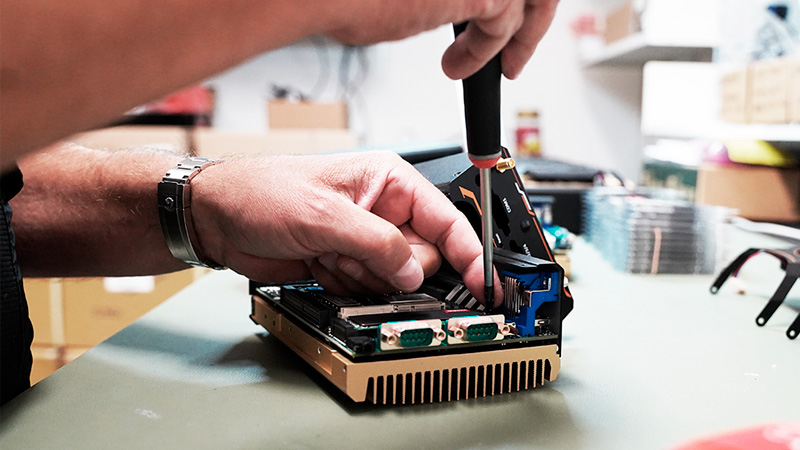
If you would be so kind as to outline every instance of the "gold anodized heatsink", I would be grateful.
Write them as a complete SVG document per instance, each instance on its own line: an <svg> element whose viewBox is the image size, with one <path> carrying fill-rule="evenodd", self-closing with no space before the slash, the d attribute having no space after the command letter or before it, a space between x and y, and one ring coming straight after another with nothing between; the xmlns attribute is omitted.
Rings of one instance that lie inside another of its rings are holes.
<svg viewBox="0 0 800 450"><path fill-rule="evenodd" d="M402 404L431 403L473 398L531 389L557 378L560 367L560 358L555 345L427 356L381 361L353 362L332 347L306 332L260 297L254 295L252 319L279 339L353 400L357 402L369 401L375 404Z"/></svg>

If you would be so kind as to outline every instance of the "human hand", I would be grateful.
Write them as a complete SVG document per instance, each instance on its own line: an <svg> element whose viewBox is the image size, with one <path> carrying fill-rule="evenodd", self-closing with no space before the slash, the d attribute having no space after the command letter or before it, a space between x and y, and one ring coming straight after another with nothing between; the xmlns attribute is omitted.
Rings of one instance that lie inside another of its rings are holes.
<svg viewBox="0 0 800 450"><path fill-rule="evenodd" d="M449 200L410 165L390 151L333 155L262 157L237 157L207 168L193 180L192 215L200 250L209 258L255 280L278 283L314 278L332 292L342 294L358 291L389 292L399 290L409 292L418 289L425 276L433 275L441 263L440 251L453 267L462 274L466 285L478 300L483 300L482 245L468 221ZM503 301L498 277L495 281L497 307Z"/></svg>
<svg viewBox="0 0 800 450"><path fill-rule="evenodd" d="M471 22L464 33L460 34L444 53L442 60L443 71L452 79L461 79L473 74L487 63L491 58L500 52L504 76L510 79L517 78L551 23L559 0L465 0L456 2L436 0L390 1L368 1L356 2L349 0L335 10L345 13L337 17L338 23L328 35L344 43L362 45L387 40L401 39L449 23Z"/></svg>

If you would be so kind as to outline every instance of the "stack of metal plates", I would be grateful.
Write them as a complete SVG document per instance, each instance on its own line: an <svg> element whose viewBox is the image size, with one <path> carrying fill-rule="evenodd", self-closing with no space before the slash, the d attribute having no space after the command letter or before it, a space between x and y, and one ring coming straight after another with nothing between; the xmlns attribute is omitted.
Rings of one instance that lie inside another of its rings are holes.
<svg viewBox="0 0 800 450"><path fill-rule="evenodd" d="M594 245L617 270L632 273L707 274L714 273L717 263L724 259L723 236L725 230L723 226L736 211L729 208L694 204L685 200L679 192L668 189L648 189L630 190L622 188L594 188L587 192L585 202L585 239Z"/></svg>

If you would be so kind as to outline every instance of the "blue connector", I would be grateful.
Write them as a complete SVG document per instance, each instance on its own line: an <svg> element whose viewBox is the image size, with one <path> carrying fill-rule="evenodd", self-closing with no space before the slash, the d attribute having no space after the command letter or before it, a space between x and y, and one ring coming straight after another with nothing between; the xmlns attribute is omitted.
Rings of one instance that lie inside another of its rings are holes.
<svg viewBox="0 0 800 450"><path fill-rule="evenodd" d="M506 317L508 321L515 322L518 334L522 336L536 336L536 316L539 309L544 303L557 302L560 297L560 272L542 272L521 274L501 271L501 276L505 278L504 287L507 291L506 296L509 312L515 314L518 309L518 314ZM514 297L518 298L517 302L507 300ZM514 293L508 293L511 289Z"/></svg>

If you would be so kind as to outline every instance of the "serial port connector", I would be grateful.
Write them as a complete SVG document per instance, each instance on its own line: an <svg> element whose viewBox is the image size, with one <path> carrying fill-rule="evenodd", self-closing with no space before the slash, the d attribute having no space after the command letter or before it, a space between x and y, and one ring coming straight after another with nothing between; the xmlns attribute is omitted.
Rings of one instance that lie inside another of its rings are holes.
<svg viewBox="0 0 800 450"><path fill-rule="evenodd" d="M448 344L452 345L471 342L480 342L496 340L502 340L504 336L510 333L510 329L509 325L505 323L505 317L501 314L497 315L460 317L449 319L447 323Z"/></svg>
<svg viewBox="0 0 800 450"><path fill-rule="evenodd" d="M430 320L423 320L392 322L388 322L381 325L380 332L380 348L382 351L416 347L435 346L441 345L442 341L446 338L446 334L442 329L442 323L440 320L432 319Z"/></svg>

